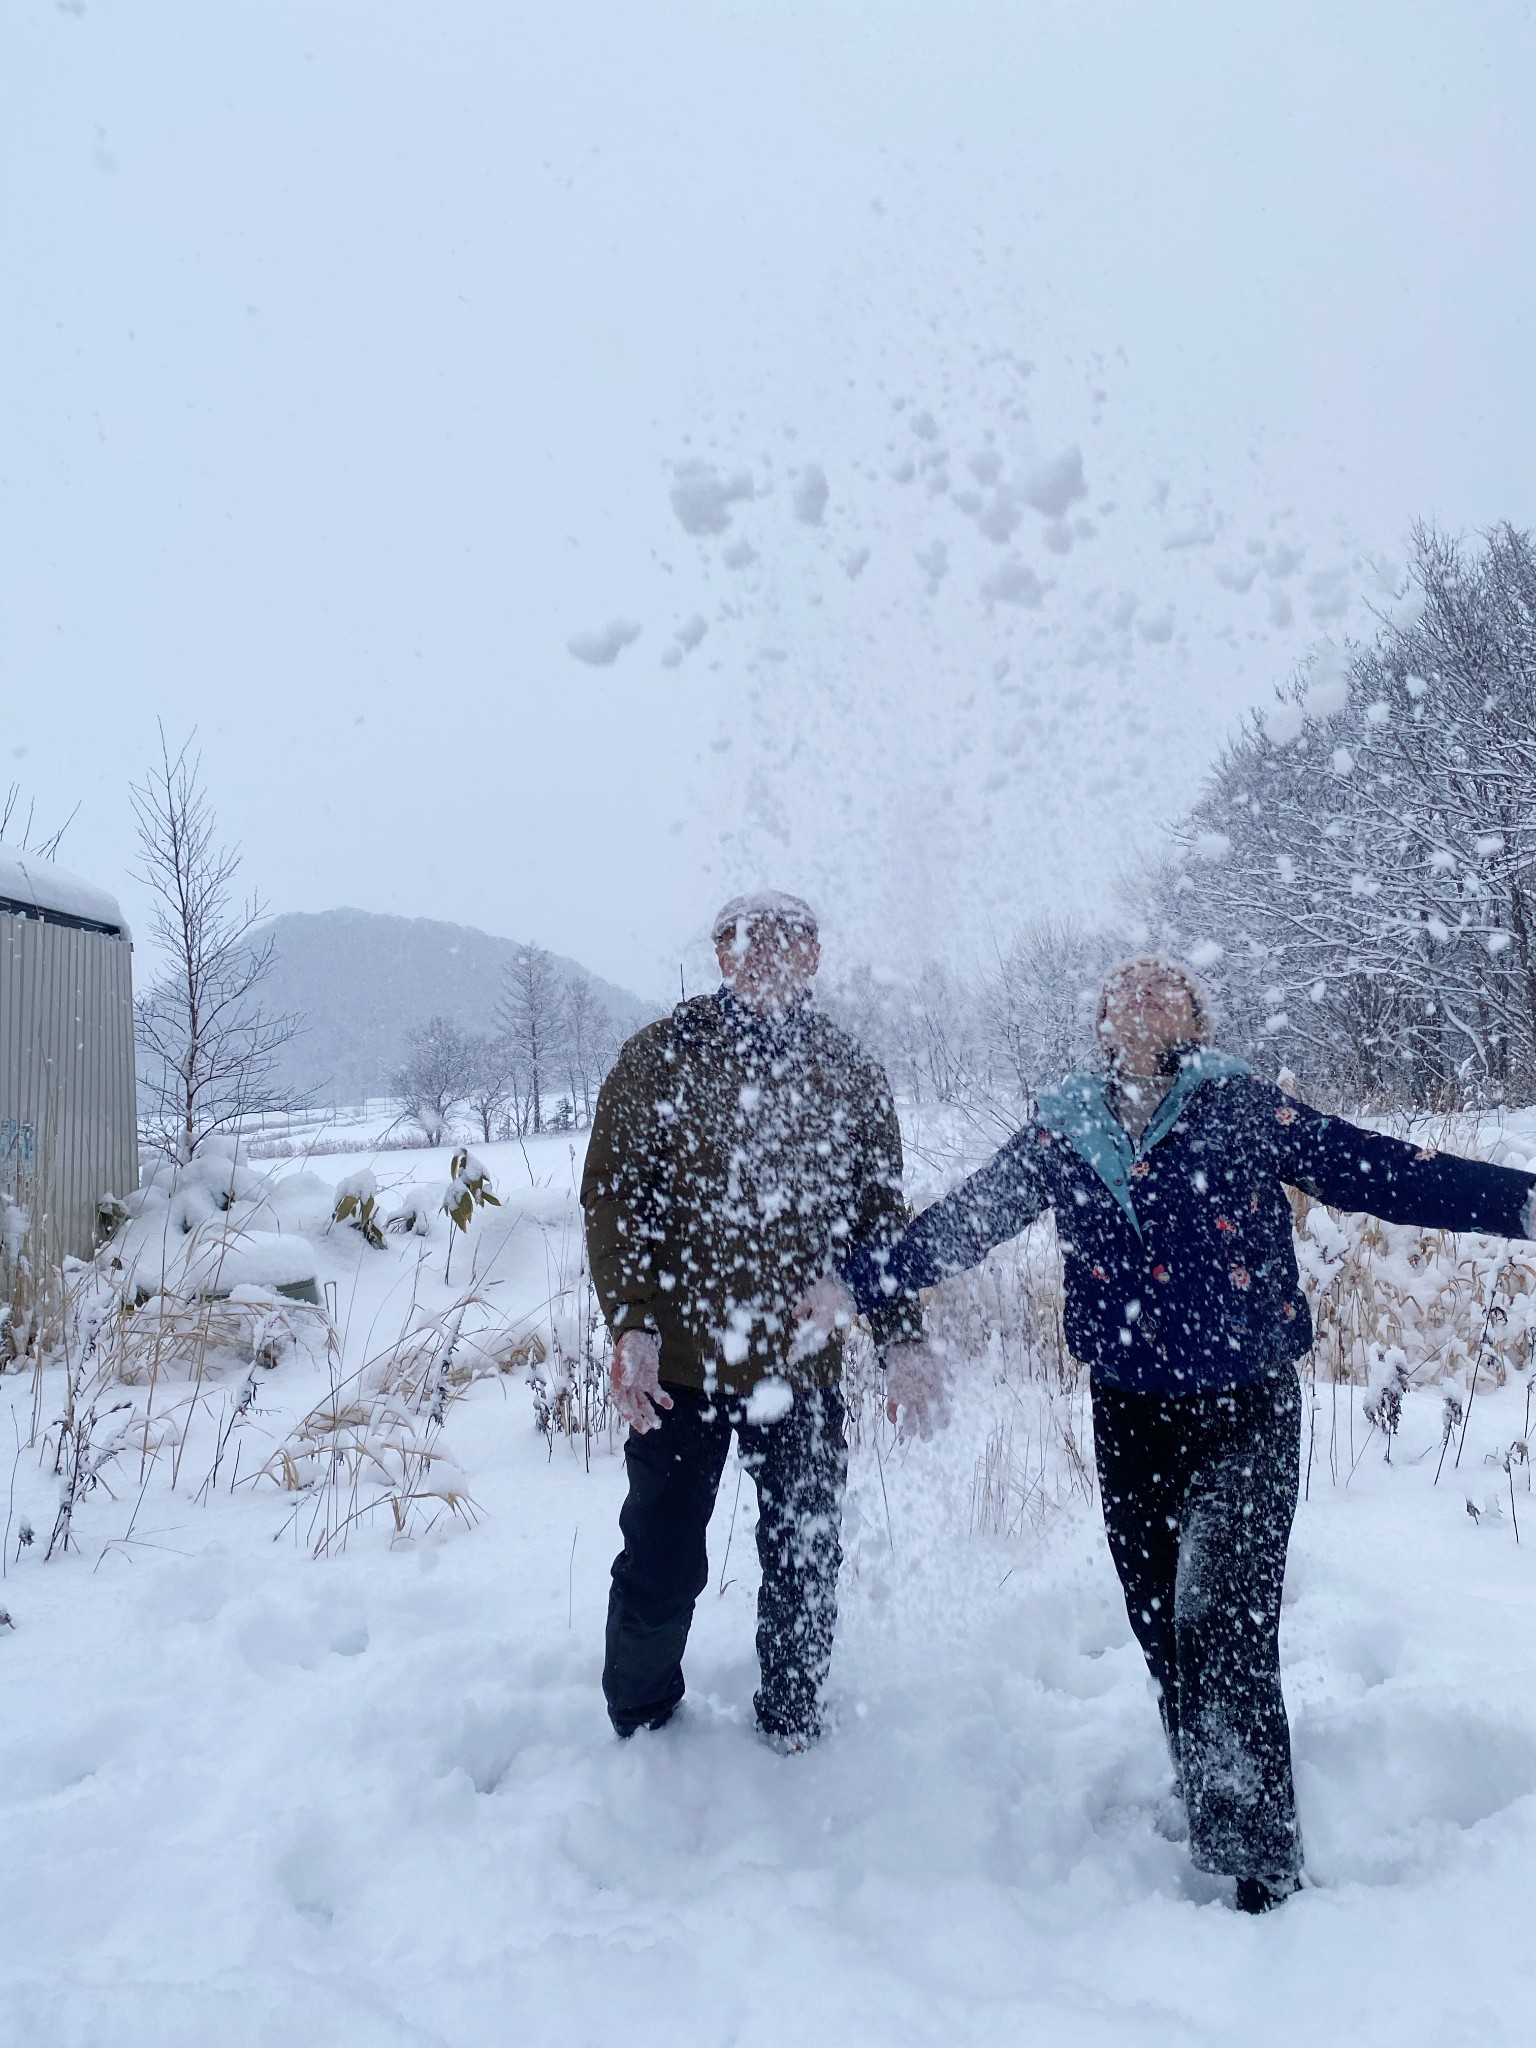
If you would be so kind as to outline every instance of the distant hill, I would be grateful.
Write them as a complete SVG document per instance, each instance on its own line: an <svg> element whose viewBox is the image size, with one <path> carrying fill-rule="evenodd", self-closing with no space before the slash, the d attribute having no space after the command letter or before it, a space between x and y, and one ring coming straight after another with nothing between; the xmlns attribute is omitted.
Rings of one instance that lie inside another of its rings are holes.
<svg viewBox="0 0 1536 2048"><path fill-rule="evenodd" d="M306 1028L284 1053L284 1076L323 1103L351 1104L388 1092L389 1078L403 1057L407 1031L435 1015L446 1015L465 1027L487 1032L516 942L446 922L339 909L319 914L290 913L269 920L252 936L274 940L274 965L262 997L268 1010L300 1014ZM596 992L622 1027L633 1030L656 1012L630 992L589 974ZM574 960L551 954L560 972L586 972Z"/></svg>

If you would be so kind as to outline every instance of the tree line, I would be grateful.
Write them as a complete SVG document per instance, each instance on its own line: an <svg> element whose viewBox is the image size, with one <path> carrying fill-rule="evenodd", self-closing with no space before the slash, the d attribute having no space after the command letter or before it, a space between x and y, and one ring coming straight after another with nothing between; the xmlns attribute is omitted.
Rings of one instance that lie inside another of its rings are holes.
<svg viewBox="0 0 1536 2048"><path fill-rule="evenodd" d="M440 1144L460 1117L469 1118L485 1142L589 1124L596 1092L617 1054L623 1035L589 978L579 971L561 974L545 949L522 943L508 962L490 1033L475 1033L446 1016L436 1016L408 1032L406 1054L391 1083L404 1115L431 1144ZM550 1095L557 1097L552 1113L547 1107Z"/></svg>
<svg viewBox="0 0 1536 2048"><path fill-rule="evenodd" d="M967 973L932 961L911 978L878 976L866 967L828 980L818 995L823 1007L881 1061L899 1098L916 1105L949 1105L973 1121L1012 1130L1040 1090L1055 1083L1091 1054L1091 1006L1103 974L1129 943L1119 927L1092 927L1074 916L1050 914L1024 922L991 959Z"/></svg>

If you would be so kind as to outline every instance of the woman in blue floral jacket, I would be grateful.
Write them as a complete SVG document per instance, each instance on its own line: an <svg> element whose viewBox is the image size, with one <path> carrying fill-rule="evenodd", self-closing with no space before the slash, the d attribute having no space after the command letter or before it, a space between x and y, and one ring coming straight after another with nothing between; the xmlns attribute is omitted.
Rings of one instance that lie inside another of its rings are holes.
<svg viewBox="0 0 1536 2048"><path fill-rule="evenodd" d="M968 1268L1052 1208L1063 1255L1067 1344L1091 1368L1096 1454L1106 1528L1133 1627L1159 1690L1162 1713L1197 1866L1238 1879L1237 1904L1261 1912L1297 1888L1301 1863L1286 1716L1279 1678L1278 1627L1287 1543L1297 1500L1301 1401L1294 1363L1309 1350L1313 1331L1296 1264L1288 1188L1393 1222L1510 1237L1532 1236L1533 1176L1397 1141L1312 1110L1211 1047L1210 1009L1195 975L1175 962L1141 958L1114 970L1100 997L1098 1027L1108 1063L1041 1097L1034 1117L989 1163L890 1242L853 1247L839 1275L860 1310L889 1305ZM943 1400L942 1367L919 1346L890 1353L892 1399L923 1427Z"/></svg>

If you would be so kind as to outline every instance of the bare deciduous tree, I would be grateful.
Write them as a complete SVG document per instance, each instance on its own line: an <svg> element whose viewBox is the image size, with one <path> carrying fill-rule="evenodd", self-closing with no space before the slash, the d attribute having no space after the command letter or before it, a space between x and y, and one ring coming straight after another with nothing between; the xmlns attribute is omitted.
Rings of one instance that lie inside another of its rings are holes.
<svg viewBox="0 0 1536 2048"><path fill-rule="evenodd" d="M1039 1091L1094 1057L1091 1026L1092 1000L1106 967L1127 948L1125 938L1111 929L1089 927L1070 915L1045 915L1026 922L1005 945L998 945L992 970L968 977L931 962L909 977L877 976L866 966L853 969L820 989L818 999L827 1012L883 1063L898 1094L915 1107L936 1103L958 1111L963 1121L988 1129L1015 1130Z"/></svg>
<svg viewBox="0 0 1536 2048"><path fill-rule="evenodd" d="M978 992L978 1037L987 1089L1023 1105L1094 1055L1090 1018L1094 996L1107 969L1126 946L1114 933L1088 928L1071 916L1047 914L1025 922L1006 949L998 947L995 970L984 977Z"/></svg>
<svg viewBox="0 0 1536 2048"><path fill-rule="evenodd" d="M304 1100L281 1079L279 1054L301 1027L295 1017L267 1012L260 997L274 957L272 942L251 943L266 908L254 896L241 903L233 891L241 860L237 849L216 844L217 825L189 739L172 758L161 729L160 761L131 792L141 849L137 874L153 897L152 930L164 961L160 974L134 1006L140 1073L141 1120L151 1140L172 1157L190 1159L205 1139L260 1115L303 1108Z"/></svg>
<svg viewBox="0 0 1536 2048"><path fill-rule="evenodd" d="M419 1127L430 1145L442 1144L450 1134L454 1110L469 1100L477 1078L478 1042L450 1019L439 1015L407 1033L408 1055L394 1076L393 1087L406 1116Z"/></svg>
<svg viewBox="0 0 1536 2048"><path fill-rule="evenodd" d="M598 996L589 977L579 971L567 977L564 990L565 1053L570 1097L574 1108L579 1105L581 1120L590 1125L595 1088L601 1083L616 1056L620 1039L611 1015Z"/></svg>
<svg viewBox="0 0 1536 2048"><path fill-rule="evenodd" d="M493 1035L476 1035L469 1040L472 1063L471 1077L465 1095L466 1106L478 1124L483 1142L490 1143L497 1134L497 1127L510 1113L515 1119L519 1095L516 1064L510 1049L502 1039Z"/></svg>
<svg viewBox="0 0 1536 2048"><path fill-rule="evenodd" d="M526 1107L518 1122L537 1133L543 1130L543 1095L560 1066L566 1030L562 985L549 953L529 942L518 946L509 965L495 1016L496 1032L508 1045L520 1074Z"/></svg>

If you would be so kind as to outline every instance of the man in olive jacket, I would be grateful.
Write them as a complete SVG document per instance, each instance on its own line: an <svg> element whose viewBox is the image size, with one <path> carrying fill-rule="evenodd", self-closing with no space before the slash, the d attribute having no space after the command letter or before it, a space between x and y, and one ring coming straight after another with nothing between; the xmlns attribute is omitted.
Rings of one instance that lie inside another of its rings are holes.
<svg viewBox="0 0 1536 2048"><path fill-rule="evenodd" d="M625 1451L629 1490L620 1518L624 1546L613 1567L603 1685L611 1719L621 1736L666 1722L683 1696L682 1659L695 1602L708 1580L706 1532L733 1430L759 1493L758 1727L779 1748L801 1749L816 1737L833 1636L846 1456L840 1337L802 1357L790 1307L855 1242L888 1237L905 1222L900 1129L884 1071L812 1006L808 988L820 961L816 917L801 900L770 893L727 903L712 928L724 984L630 1038L599 1095L581 1188L592 1274L614 1341L614 1398L630 1429ZM911 1352L922 1333L917 1304L903 1301L870 1316L877 1344Z"/></svg>

